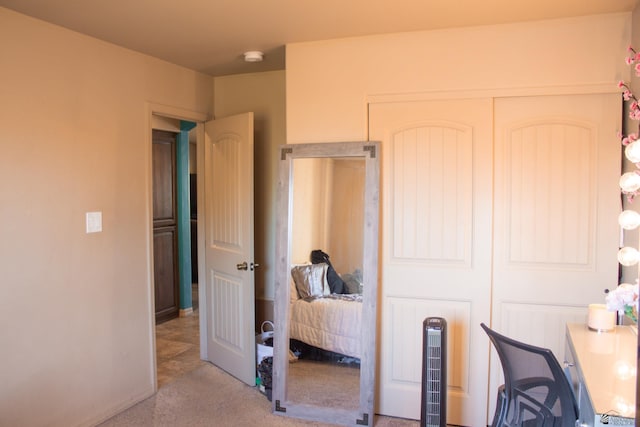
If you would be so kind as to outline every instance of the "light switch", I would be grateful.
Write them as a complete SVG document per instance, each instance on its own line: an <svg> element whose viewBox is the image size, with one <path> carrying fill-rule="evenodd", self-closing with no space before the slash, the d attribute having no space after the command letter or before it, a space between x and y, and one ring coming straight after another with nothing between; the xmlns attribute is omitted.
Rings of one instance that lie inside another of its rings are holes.
<svg viewBox="0 0 640 427"><path fill-rule="evenodd" d="M86 233L93 233L102 231L102 212L86 212Z"/></svg>

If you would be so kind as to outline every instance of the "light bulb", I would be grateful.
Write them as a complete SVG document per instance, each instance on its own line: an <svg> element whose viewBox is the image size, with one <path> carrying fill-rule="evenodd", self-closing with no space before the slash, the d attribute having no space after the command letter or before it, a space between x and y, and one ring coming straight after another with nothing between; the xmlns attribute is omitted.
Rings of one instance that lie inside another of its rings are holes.
<svg viewBox="0 0 640 427"><path fill-rule="evenodd" d="M625 155L630 162L634 163L640 163L640 140L636 140L630 144L625 148Z"/></svg>
<svg viewBox="0 0 640 427"><path fill-rule="evenodd" d="M624 247L619 250L618 255L618 260L621 265L626 266L631 266L637 264L640 260L640 252L634 248L630 247Z"/></svg>
<svg viewBox="0 0 640 427"><path fill-rule="evenodd" d="M634 172L627 172L621 176L619 182L620 186L623 191L628 193L632 193L640 189L640 175Z"/></svg>
<svg viewBox="0 0 640 427"><path fill-rule="evenodd" d="M640 226L640 213L632 210L625 210L621 212L618 218L619 225L626 230L632 230Z"/></svg>

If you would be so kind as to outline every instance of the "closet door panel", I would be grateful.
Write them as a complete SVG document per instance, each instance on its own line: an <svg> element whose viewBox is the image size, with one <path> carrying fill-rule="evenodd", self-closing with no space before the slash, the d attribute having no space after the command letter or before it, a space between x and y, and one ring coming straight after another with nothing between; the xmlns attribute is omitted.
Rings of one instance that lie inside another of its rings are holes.
<svg viewBox="0 0 640 427"><path fill-rule="evenodd" d="M382 235L381 348L378 403L378 412L387 415L420 419L422 323L426 317L444 317L447 321L448 423L467 426L486 425L488 342L479 324L490 320L492 172L492 101L488 99L388 103L370 105L370 139L382 141Z"/></svg>
<svg viewBox="0 0 640 427"><path fill-rule="evenodd" d="M616 286L618 273L617 254L620 233L616 222L620 209L620 142L616 135L621 117L621 103L619 94L585 95L506 98L495 100L495 183L493 297L493 327L511 337L551 349L557 357L563 357L566 322L586 320L587 304L604 302L604 289ZM493 360L490 390L495 390L501 382L499 365Z"/></svg>

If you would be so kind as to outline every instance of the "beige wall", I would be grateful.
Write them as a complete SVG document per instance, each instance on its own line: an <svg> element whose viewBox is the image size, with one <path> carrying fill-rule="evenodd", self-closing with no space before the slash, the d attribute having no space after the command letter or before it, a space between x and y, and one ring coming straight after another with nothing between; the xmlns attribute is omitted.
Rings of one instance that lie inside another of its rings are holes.
<svg viewBox="0 0 640 427"><path fill-rule="evenodd" d="M278 167L278 147L286 143L285 132L285 71L273 71L271 72L244 74L214 78L215 93L214 108L215 117L219 118L250 111L254 112L254 167L255 221L254 225L255 243L254 261L261 265L256 271L256 321L258 325L264 320L273 320L275 224L275 203Z"/></svg>
<svg viewBox="0 0 640 427"><path fill-rule="evenodd" d="M302 264L311 262L310 257L312 250L319 249L328 253L332 265L339 274L353 273L357 268L362 272L363 258L362 244L355 244L363 241L364 219L364 187L365 159L305 158L295 158L292 164L292 193L291 264Z"/></svg>
<svg viewBox="0 0 640 427"><path fill-rule="evenodd" d="M385 95L408 98L417 96L446 97L471 96L479 92L486 96L527 93L564 93L568 88L587 85L592 90L616 91L616 80L629 72L622 61L630 38L630 14L612 14L571 19L469 28L407 33L291 44L287 46L287 137L289 143L367 139L367 101L373 99L384 99Z"/></svg>
<svg viewBox="0 0 640 427"><path fill-rule="evenodd" d="M368 103L427 99L452 99L461 98L582 93L617 93L617 80L628 77L630 71L623 61L631 38L631 15L627 13L548 21L375 36L292 44L287 46L287 137L289 143L355 140L368 140ZM396 407L396 416L410 416L400 412L404 409ZM615 135L611 135L611 144L619 144ZM380 284L384 294L385 282ZM390 343L380 341L383 346Z"/></svg>
<svg viewBox="0 0 640 427"><path fill-rule="evenodd" d="M0 8L0 143L2 148L0 158L0 369L0 425L91 425L153 393L153 354L149 259L150 231L150 110L149 103L172 107L167 110L196 112L203 117L212 113L212 78ZM102 211L103 233L85 234L85 212Z"/></svg>

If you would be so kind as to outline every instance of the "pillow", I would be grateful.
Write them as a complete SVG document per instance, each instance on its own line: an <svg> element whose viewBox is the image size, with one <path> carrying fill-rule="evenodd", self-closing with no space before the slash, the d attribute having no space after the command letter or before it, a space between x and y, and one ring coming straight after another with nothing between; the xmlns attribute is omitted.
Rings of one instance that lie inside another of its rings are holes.
<svg viewBox="0 0 640 427"><path fill-rule="evenodd" d="M360 270L356 270L351 274L347 274L343 275L343 279L345 283L345 293L350 294L362 294L363 291L362 274Z"/></svg>
<svg viewBox="0 0 640 427"><path fill-rule="evenodd" d="M318 264L314 264L294 266L291 271L291 275L295 284L297 292L300 298L327 296L330 294L329 286L327 280L327 270L328 266L325 262Z"/></svg>
<svg viewBox="0 0 640 427"><path fill-rule="evenodd" d="M292 272L290 279L290 303L293 303L299 299L300 299L297 288L295 282L293 278L293 269L297 267L302 266L310 265L310 263L303 263L301 264L294 264L293 263L291 272Z"/></svg>
<svg viewBox="0 0 640 427"><path fill-rule="evenodd" d="M300 299L295 283L293 279L291 279L290 282L290 303L293 303L299 299Z"/></svg>

